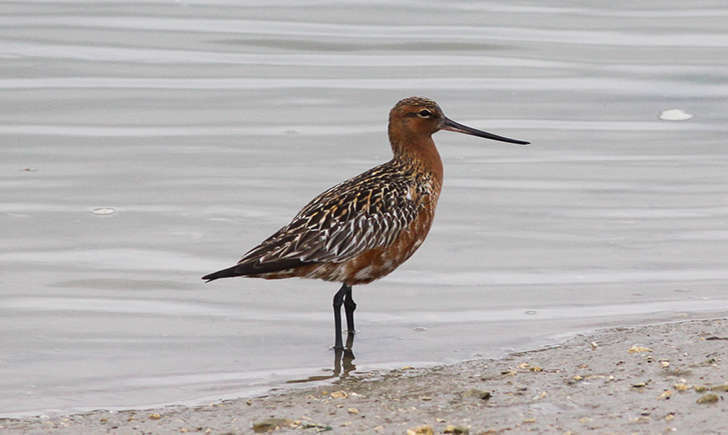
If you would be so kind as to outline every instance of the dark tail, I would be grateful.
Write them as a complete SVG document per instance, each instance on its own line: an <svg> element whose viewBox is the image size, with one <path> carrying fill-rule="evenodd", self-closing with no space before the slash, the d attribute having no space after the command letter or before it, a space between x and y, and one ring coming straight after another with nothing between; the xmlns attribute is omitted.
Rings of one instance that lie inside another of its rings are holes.
<svg viewBox="0 0 728 435"><path fill-rule="evenodd" d="M307 263L297 259L287 259L266 263L260 263L256 261L249 263L242 263L204 276L201 278L207 282L222 278L241 276L252 276L275 272L283 270L295 268L303 265Z"/></svg>
<svg viewBox="0 0 728 435"><path fill-rule="evenodd" d="M203 276L202 279L208 282L221 278L232 277L237 276L241 276L241 274L237 272L238 267L237 265L232 267L225 269Z"/></svg>

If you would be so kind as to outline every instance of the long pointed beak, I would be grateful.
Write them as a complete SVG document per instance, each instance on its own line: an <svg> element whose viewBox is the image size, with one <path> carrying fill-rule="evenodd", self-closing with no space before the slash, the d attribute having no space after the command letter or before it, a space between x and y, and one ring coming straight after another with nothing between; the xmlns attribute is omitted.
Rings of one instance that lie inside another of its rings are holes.
<svg viewBox="0 0 728 435"><path fill-rule="evenodd" d="M441 129L462 133L495 140L524 145L529 144L529 142L518 140L496 135L460 124L445 117Z"/></svg>

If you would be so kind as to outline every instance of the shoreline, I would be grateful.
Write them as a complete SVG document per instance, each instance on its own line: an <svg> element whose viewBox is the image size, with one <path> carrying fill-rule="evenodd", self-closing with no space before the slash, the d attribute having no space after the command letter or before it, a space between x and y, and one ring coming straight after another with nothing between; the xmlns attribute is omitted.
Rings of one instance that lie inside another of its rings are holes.
<svg viewBox="0 0 728 435"><path fill-rule="evenodd" d="M201 406L176 406L118 411L98 410L68 415L0 419L0 430L4 433L64 433L133 432L174 433L186 432L219 433L252 433L254 428L259 431L302 432L332 431L336 433L405 433L409 430L428 433L426 426L438 433L497 433L507 431L565 432L604 431L653 433L666 431L715 433L728 432L728 321L724 317L711 320L691 320L642 326L609 328L573 337L560 344L536 350L512 353L502 358L474 360L426 368L404 367L396 370L365 372L337 379L332 383L270 392L262 396L221 401Z"/></svg>

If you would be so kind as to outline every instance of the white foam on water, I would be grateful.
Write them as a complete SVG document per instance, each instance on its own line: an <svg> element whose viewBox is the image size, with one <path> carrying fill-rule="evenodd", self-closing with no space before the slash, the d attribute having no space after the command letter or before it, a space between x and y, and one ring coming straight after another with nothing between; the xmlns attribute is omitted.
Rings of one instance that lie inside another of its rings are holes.
<svg viewBox="0 0 728 435"><path fill-rule="evenodd" d="M114 208L104 207L100 207L102 208L96 208L91 211L93 214L98 215L111 215L117 212Z"/></svg>
<svg viewBox="0 0 728 435"><path fill-rule="evenodd" d="M684 111L680 109L669 109L661 112L658 118L662 120L673 121L682 121L692 119L693 115Z"/></svg>

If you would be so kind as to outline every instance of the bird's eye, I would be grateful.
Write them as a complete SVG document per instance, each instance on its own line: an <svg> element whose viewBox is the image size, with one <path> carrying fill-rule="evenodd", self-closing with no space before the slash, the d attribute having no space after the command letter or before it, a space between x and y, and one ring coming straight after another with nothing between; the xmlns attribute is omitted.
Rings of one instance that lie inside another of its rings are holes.
<svg viewBox="0 0 728 435"><path fill-rule="evenodd" d="M428 110L420 110L422 111L418 112L418 116L422 117L423 118L427 118L431 116L432 115L430 111Z"/></svg>

